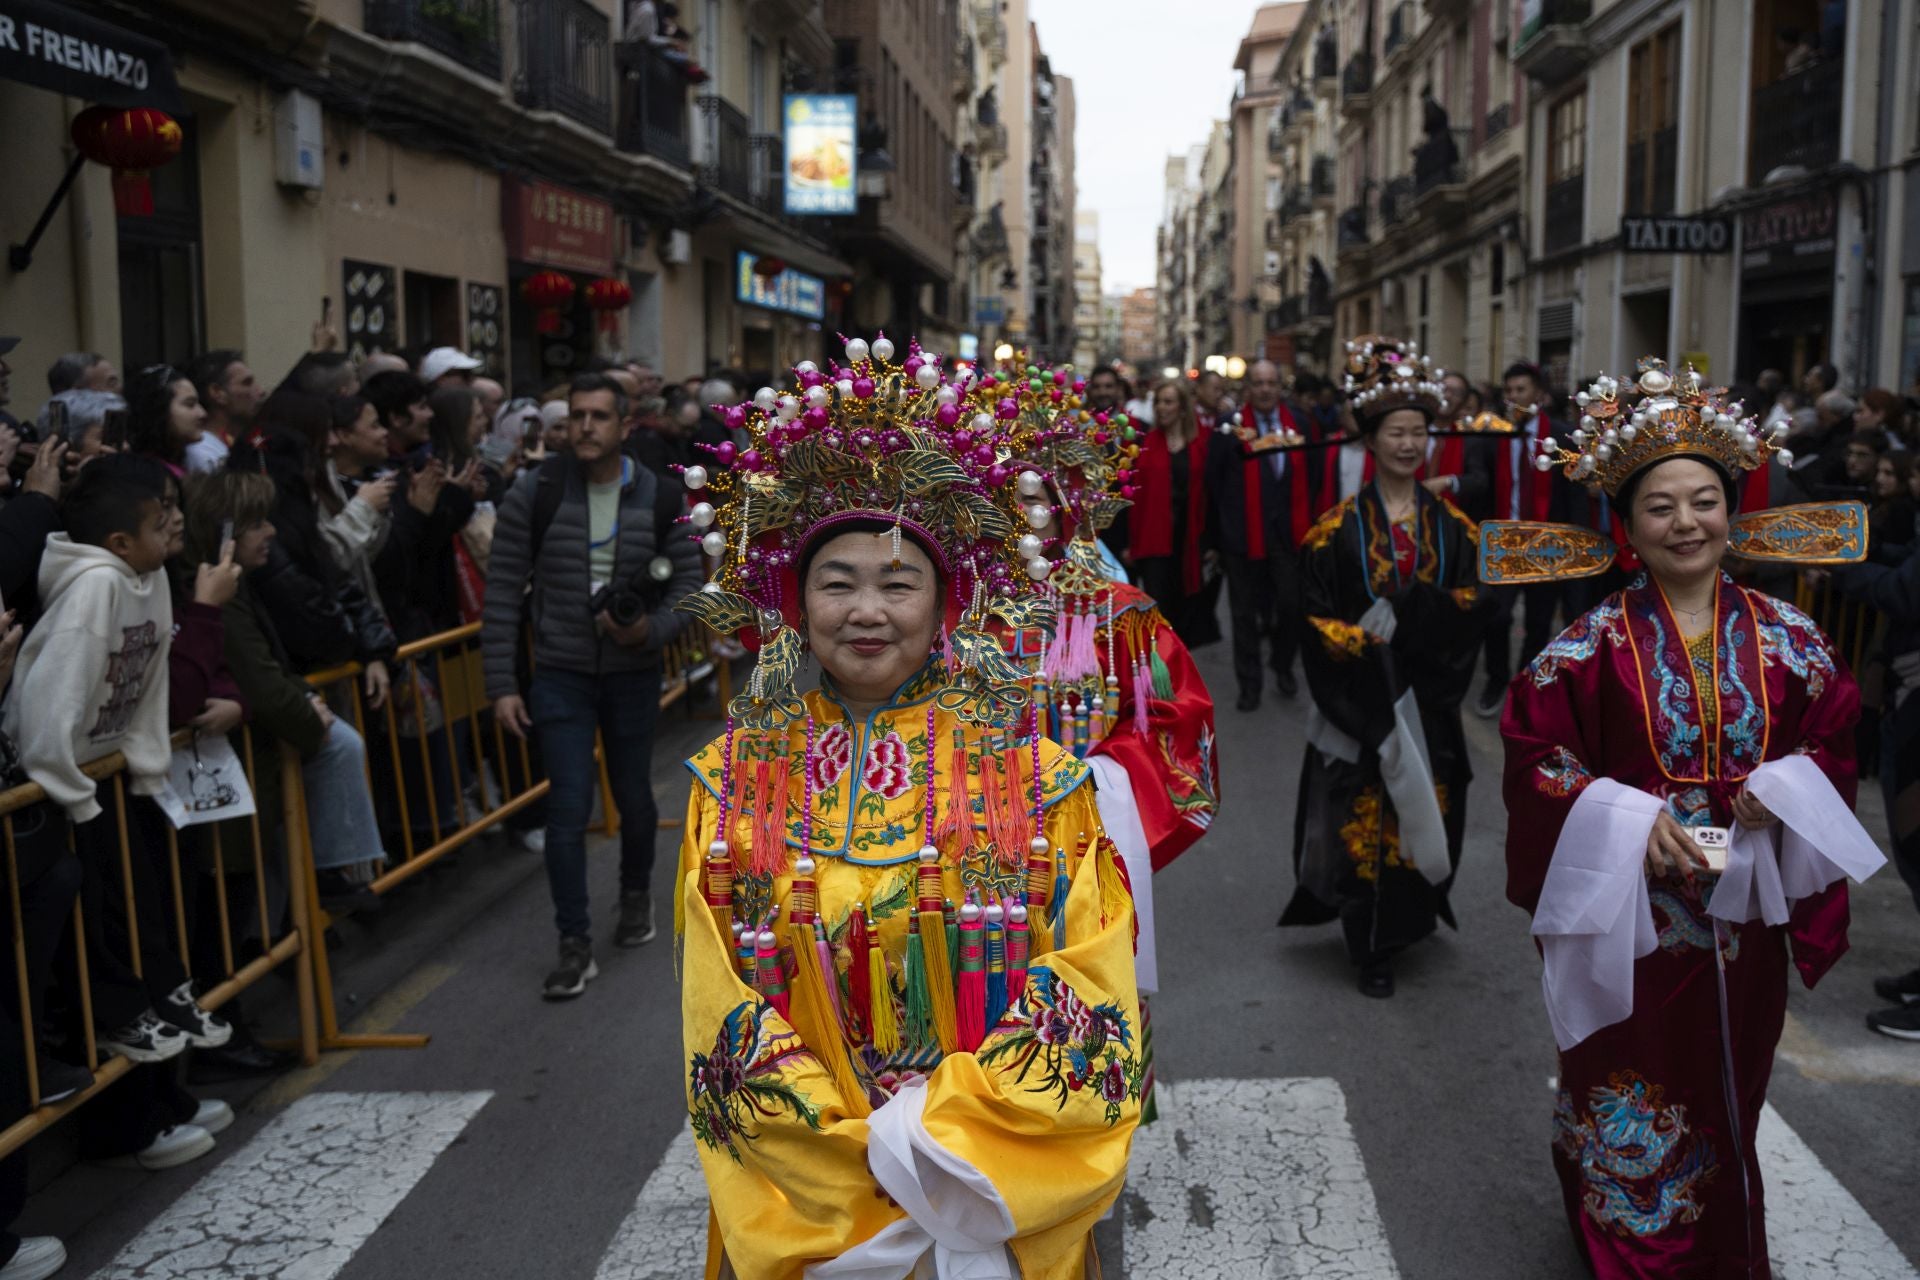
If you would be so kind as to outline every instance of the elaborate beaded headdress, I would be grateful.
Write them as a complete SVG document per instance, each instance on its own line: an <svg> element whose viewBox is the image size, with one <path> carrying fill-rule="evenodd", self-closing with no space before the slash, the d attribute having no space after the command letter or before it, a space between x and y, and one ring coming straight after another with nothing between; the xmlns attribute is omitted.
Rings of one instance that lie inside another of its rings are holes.
<svg viewBox="0 0 1920 1280"><path fill-rule="evenodd" d="M712 580L678 606L722 634L739 633L760 645L758 665L730 711L746 727L775 727L805 714L792 686L805 646L794 627L801 601L796 567L809 544L851 523L879 521L892 526L896 557L902 536L911 538L933 558L946 584L948 684L937 696L943 707L980 718L1001 718L1024 707L1023 670L1003 653L987 630L989 616L1015 626L1033 625L1045 601L1036 584L1051 571L1045 559L1019 556L1024 514L1016 487L1019 405L1003 399L993 412L976 410L972 399L998 387L997 379L944 378L939 360L911 342L905 362L894 364L895 344L883 336L846 341L846 365L833 361L824 373L809 361L794 368L796 384L783 394L768 386L724 414L727 427L748 437L744 450L723 443L713 450L729 469L685 468L684 479L696 500L688 519L703 532L702 548L720 562Z"/></svg>
<svg viewBox="0 0 1920 1280"><path fill-rule="evenodd" d="M1434 367L1428 357L1420 354L1416 343L1370 333L1346 342L1347 357L1343 388L1357 420L1368 421L1400 408L1418 410L1432 423L1445 401L1444 370Z"/></svg>
<svg viewBox="0 0 1920 1280"><path fill-rule="evenodd" d="M1784 421L1764 431L1739 402L1727 403L1724 389L1706 389L1698 372L1688 365L1676 378L1663 360L1649 356L1639 361L1637 378L1628 382L1604 375L1575 397L1583 413L1568 450L1546 440L1534 464L1544 471L1559 465L1573 480L1597 483L1612 498L1633 475L1656 463L1684 455L1704 459L1731 476L1763 467L1775 454L1790 464L1792 454L1774 444L1788 429Z"/></svg>
<svg viewBox="0 0 1920 1280"><path fill-rule="evenodd" d="M1060 579L1099 575L1100 557L1093 540L1129 505L1135 493L1130 465L1138 450L1138 431L1125 412L1091 411L1083 405L1084 380L1074 376L1070 366L1051 369L1017 360L1000 369L992 383L977 385L968 394L975 411L992 413L1009 424L1017 486L1030 530L1019 538L1018 553L1027 565L1046 556L1039 533L1056 514L1064 546L1052 579L1057 589L1073 589Z"/></svg>

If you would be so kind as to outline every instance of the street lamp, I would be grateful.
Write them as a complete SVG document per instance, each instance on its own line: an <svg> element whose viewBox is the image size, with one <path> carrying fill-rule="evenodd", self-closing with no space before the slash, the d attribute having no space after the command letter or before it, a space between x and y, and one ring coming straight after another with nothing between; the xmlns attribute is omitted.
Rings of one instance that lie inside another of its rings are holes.
<svg viewBox="0 0 1920 1280"><path fill-rule="evenodd" d="M1226 377L1231 380L1238 381L1245 376L1247 368L1247 361L1242 357L1235 355L1227 358L1224 363L1224 372Z"/></svg>
<svg viewBox="0 0 1920 1280"><path fill-rule="evenodd" d="M996 363L1003 363L1011 360L1014 354L1014 349L1010 343L1003 342L995 347L993 354Z"/></svg>

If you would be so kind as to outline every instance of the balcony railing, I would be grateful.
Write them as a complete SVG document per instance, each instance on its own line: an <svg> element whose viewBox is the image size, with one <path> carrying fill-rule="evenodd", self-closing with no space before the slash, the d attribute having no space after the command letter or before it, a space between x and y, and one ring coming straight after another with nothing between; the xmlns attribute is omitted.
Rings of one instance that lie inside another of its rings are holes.
<svg viewBox="0 0 1920 1280"><path fill-rule="evenodd" d="M1393 226L1412 217L1415 193L1414 179L1409 175L1402 175L1388 181L1383 188L1380 203L1382 225Z"/></svg>
<svg viewBox="0 0 1920 1280"><path fill-rule="evenodd" d="M1753 96L1752 119L1765 125L1752 131L1749 181L1757 186L1772 169L1789 165L1818 170L1838 159L1843 82L1836 59L1825 58L1758 89Z"/></svg>
<svg viewBox="0 0 1920 1280"><path fill-rule="evenodd" d="M1336 170L1334 158L1330 155L1322 154L1314 157L1311 166L1311 194L1315 200L1331 200L1334 195Z"/></svg>
<svg viewBox="0 0 1920 1280"><path fill-rule="evenodd" d="M1337 41L1330 28L1316 39L1313 54L1313 75L1316 80L1336 78L1339 74Z"/></svg>
<svg viewBox="0 0 1920 1280"><path fill-rule="evenodd" d="M1342 73L1341 86L1343 98L1365 98L1371 91L1373 76L1372 58L1365 50L1351 56Z"/></svg>
<svg viewBox="0 0 1920 1280"><path fill-rule="evenodd" d="M366 0L362 19L368 34L385 40L419 43L492 80L503 74L498 0Z"/></svg>
<svg viewBox="0 0 1920 1280"><path fill-rule="evenodd" d="M1414 33L1415 21L1411 0L1401 0L1389 11L1387 29L1383 45L1384 56L1389 58L1410 43Z"/></svg>
<svg viewBox="0 0 1920 1280"><path fill-rule="evenodd" d="M1279 214L1280 220L1283 226L1287 225L1310 214L1312 206L1310 198L1305 191L1296 186L1284 198Z"/></svg>
<svg viewBox="0 0 1920 1280"><path fill-rule="evenodd" d="M1302 295L1294 294L1283 298L1276 309L1274 318L1277 322L1278 329L1285 330L1301 323L1305 314L1305 300Z"/></svg>
<svg viewBox="0 0 1920 1280"><path fill-rule="evenodd" d="M1583 37L1581 27L1592 16L1592 0L1539 0L1536 12L1529 16L1515 38L1511 58L1514 66L1533 79L1550 84L1561 83L1586 66L1593 57L1594 45Z"/></svg>
<svg viewBox="0 0 1920 1280"><path fill-rule="evenodd" d="M981 44L996 67L1005 61L1007 53L1007 29L1005 21L1000 12L998 0L979 0L976 6L976 28L980 35Z"/></svg>
<svg viewBox="0 0 1920 1280"><path fill-rule="evenodd" d="M982 157L1005 159L1008 149L1008 133L1005 124L983 122L977 127L976 138Z"/></svg>
<svg viewBox="0 0 1920 1280"><path fill-rule="evenodd" d="M1491 142L1510 127L1511 119L1511 103L1502 103L1486 113L1485 122L1485 140Z"/></svg>
<svg viewBox="0 0 1920 1280"><path fill-rule="evenodd" d="M517 19L519 69L514 82L518 102L532 110L552 111L602 133L612 134L613 56L608 17L586 0L520 0Z"/></svg>
<svg viewBox="0 0 1920 1280"><path fill-rule="evenodd" d="M1552 253L1578 246L1584 241L1584 174L1575 174L1546 187L1543 235L1543 250Z"/></svg>
<svg viewBox="0 0 1920 1280"><path fill-rule="evenodd" d="M615 48L620 72L617 146L626 153L652 156L681 169L690 165L687 106L688 80L678 67L654 47L637 43L625 43Z"/></svg>
<svg viewBox="0 0 1920 1280"><path fill-rule="evenodd" d="M749 123L744 113L717 95L704 95L696 99L700 137L700 177L707 185L744 202L753 197L752 157Z"/></svg>
<svg viewBox="0 0 1920 1280"><path fill-rule="evenodd" d="M971 36L963 35L955 44L951 67L954 102L964 103L971 97L974 83L974 44Z"/></svg>
<svg viewBox="0 0 1920 1280"><path fill-rule="evenodd" d="M1427 137L1414 151L1414 183L1416 196L1424 195L1437 187L1465 183L1464 153L1469 142L1468 131L1461 129L1446 135Z"/></svg>
<svg viewBox="0 0 1920 1280"><path fill-rule="evenodd" d="M1267 149L1270 156L1279 156L1285 151L1284 127L1277 123L1269 128L1267 138Z"/></svg>
<svg viewBox="0 0 1920 1280"><path fill-rule="evenodd" d="M1333 312L1331 281L1323 271L1318 269L1317 259L1311 272L1306 295L1306 317L1310 320L1330 319Z"/></svg>
<svg viewBox="0 0 1920 1280"><path fill-rule="evenodd" d="M1336 244L1338 250L1345 250L1365 246L1370 240L1365 204L1356 204L1342 211L1337 221Z"/></svg>

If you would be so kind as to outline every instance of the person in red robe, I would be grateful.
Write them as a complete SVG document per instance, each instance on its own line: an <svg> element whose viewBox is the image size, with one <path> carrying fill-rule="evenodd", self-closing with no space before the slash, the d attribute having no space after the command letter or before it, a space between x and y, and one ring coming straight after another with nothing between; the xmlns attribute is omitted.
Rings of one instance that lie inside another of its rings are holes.
<svg viewBox="0 0 1920 1280"><path fill-rule="evenodd" d="M1132 471L1137 492L1126 518L1126 562L1187 648L1200 647L1220 639L1217 609L1221 580L1210 513L1207 459L1216 442L1199 426L1192 394L1183 381L1167 380L1154 387L1154 424L1143 434Z"/></svg>
<svg viewBox="0 0 1920 1280"><path fill-rule="evenodd" d="M1850 814L1856 782L1851 737L1860 702L1852 678L1816 624L1790 605L1737 585L1722 572L1739 472L1767 462L1773 443L1751 419L1738 420L1688 372L1676 380L1659 361L1643 361L1637 382L1598 381L1585 397L1581 436L1547 459L1577 481L1595 480L1626 516L1625 530L1646 571L1553 638L1513 684L1502 722L1509 900L1531 913L1544 960L1543 987L1561 1058L1551 1149L1574 1239L1591 1272L1605 1280L1770 1275L1756 1134L1785 1011L1790 964L1811 987L1847 950L1848 898L1840 874L1867 875L1880 856Z"/></svg>

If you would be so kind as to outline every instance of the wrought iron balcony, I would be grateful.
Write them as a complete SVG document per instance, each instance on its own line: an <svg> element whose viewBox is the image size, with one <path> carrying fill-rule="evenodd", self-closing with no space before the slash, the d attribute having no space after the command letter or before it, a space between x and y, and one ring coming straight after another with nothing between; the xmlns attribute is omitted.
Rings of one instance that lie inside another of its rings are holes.
<svg viewBox="0 0 1920 1280"><path fill-rule="evenodd" d="M974 43L971 35L963 35L956 41L952 58L951 71L954 102L963 104L971 97L975 81L974 70Z"/></svg>
<svg viewBox="0 0 1920 1280"><path fill-rule="evenodd" d="M1543 232L1543 250L1548 254L1578 246L1584 241L1584 174L1576 174L1546 187Z"/></svg>
<svg viewBox="0 0 1920 1280"><path fill-rule="evenodd" d="M1336 170L1334 158L1326 153L1313 157L1311 168L1311 195L1317 201L1331 201L1334 196Z"/></svg>
<svg viewBox="0 0 1920 1280"><path fill-rule="evenodd" d="M1412 217L1415 193L1414 180L1410 175L1402 175L1388 181L1383 188L1380 201L1381 219L1383 225L1391 227Z"/></svg>
<svg viewBox="0 0 1920 1280"><path fill-rule="evenodd" d="M1279 212L1279 217L1283 227L1309 215L1312 208L1311 199L1303 189L1296 186L1288 192L1284 199Z"/></svg>
<svg viewBox="0 0 1920 1280"><path fill-rule="evenodd" d="M1373 80L1372 56L1364 50L1353 55L1341 74L1342 110L1352 114L1364 113L1370 106L1370 96Z"/></svg>
<svg viewBox="0 0 1920 1280"><path fill-rule="evenodd" d="M1415 148L1413 176L1416 196L1423 196L1437 188L1465 183L1465 166L1463 158L1470 140L1466 129L1457 129L1446 135L1426 138Z"/></svg>
<svg viewBox="0 0 1920 1280"><path fill-rule="evenodd" d="M1336 245L1339 252L1366 246L1370 241L1366 207L1363 203L1350 206L1341 213L1337 221L1336 234Z"/></svg>
<svg viewBox="0 0 1920 1280"><path fill-rule="evenodd" d="M751 200L753 193L752 160L749 123L744 113L717 95L704 95L696 99L700 140L700 177L705 184L740 200Z"/></svg>
<svg viewBox="0 0 1920 1280"><path fill-rule="evenodd" d="M640 43L625 43L615 47L619 69L619 111L617 147L628 154L650 155L681 169L690 166L688 127L688 81L684 73L658 50Z"/></svg>
<svg viewBox="0 0 1920 1280"><path fill-rule="evenodd" d="M1751 132L1749 182L1758 186L1774 168L1792 165L1815 171L1838 160L1843 82L1837 59L1823 58L1754 92L1751 119L1765 124Z"/></svg>
<svg viewBox="0 0 1920 1280"><path fill-rule="evenodd" d="M1305 300L1302 295L1292 294L1283 298L1278 307L1274 309L1273 319L1277 322L1278 329L1283 331L1300 324L1305 314Z"/></svg>
<svg viewBox="0 0 1920 1280"><path fill-rule="evenodd" d="M1267 148L1269 156L1279 156L1285 152L1284 127L1277 123L1269 128L1267 136Z"/></svg>
<svg viewBox="0 0 1920 1280"><path fill-rule="evenodd" d="M1511 103L1502 103L1486 113L1485 122L1485 140L1491 142L1509 128L1511 123Z"/></svg>
<svg viewBox="0 0 1920 1280"><path fill-rule="evenodd" d="M1592 13L1592 0L1539 0L1538 12L1527 19L1516 37L1511 57L1514 66L1533 79L1548 84L1558 84L1585 68L1593 57L1593 48L1581 29Z"/></svg>
<svg viewBox="0 0 1920 1280"><path fill-rule="evenodd" d="M976 28L979 32L982 48L986 50L995 69L1004 63L1007 55L1008 35L1006 23L1000 12L998 0L980 0L976 7Z"/></svg>
<svg viewBox="0 0 1920 1280"><path fill-rule="evenodd" d="M554 112L602 133L612 134L613 55L608 16L586 0L519 0L517 19L519 65L514 84L517 101L529 109Z"/></svg>
<svg viewBox="0 0 1920 1280"><path fill-rule="evenodd" d="M499 79L503 71L498 0L366 0L362 18L368 34L385 40L418 43L490 79Z"/></svg>
<svg viewBox="0 0 1920 1280"><path fill-rule="evenodd" d="M982 158L1005 160L1008 150L1008 133L1005 124L983 122L976 127L976 140Z"/></svg>
<svg viewBox="0 0 1920 1280"><path fill-rule="evenodd" d="M1384 58L1390 59L1398 52L1410 44L1415 33L1416 20L1411 0L1401 0L1389 11L1387 29L1383 45Z"/></svg>
<svg viewBox="0 0 1920 1280"><path fill-rule="evenodd" d="M1316 80L1333 80L1339 75L1337 40L1333 29L1330 25L1316 38L1313 53L1313 75Z"/></svg>

